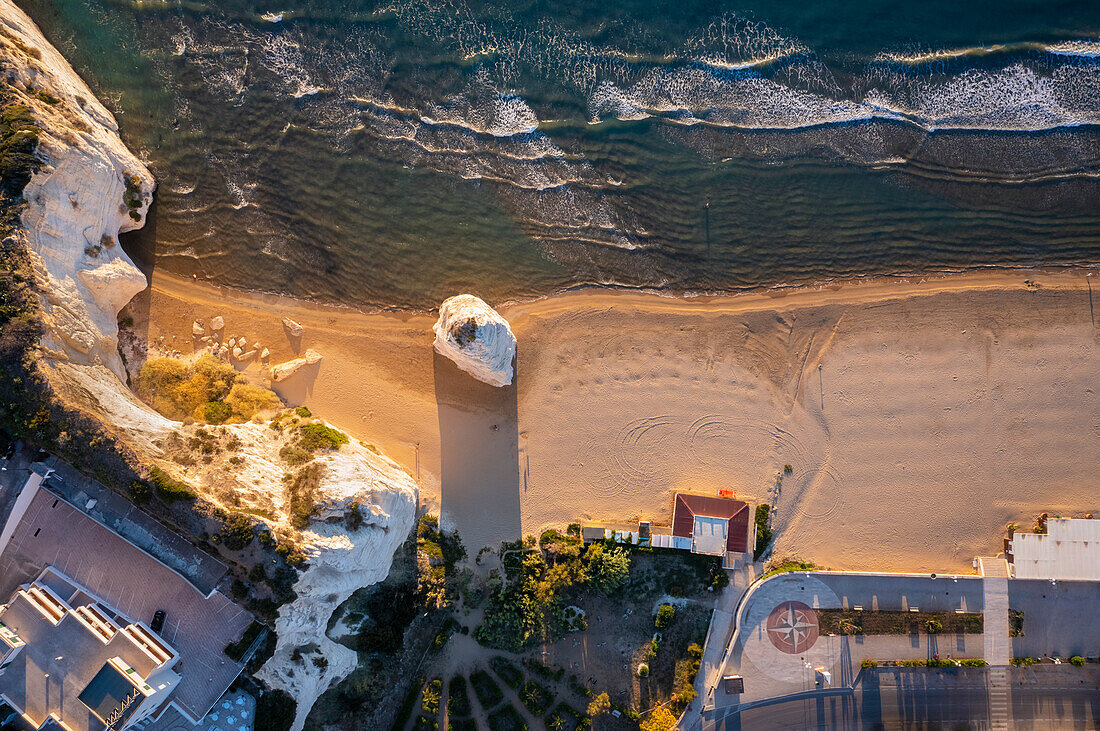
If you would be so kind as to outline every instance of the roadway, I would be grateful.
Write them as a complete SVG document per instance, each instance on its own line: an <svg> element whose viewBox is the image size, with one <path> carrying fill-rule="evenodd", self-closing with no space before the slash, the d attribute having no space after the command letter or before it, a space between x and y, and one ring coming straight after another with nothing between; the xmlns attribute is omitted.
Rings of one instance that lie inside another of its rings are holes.
<svg viewBox="0 0 1100 731"><path fill-rule="evenodd" d="M991 728L988 688L988 671L973 669L934 671L919 669L886 668L862 673L853 691L831 690L784 702L770 702L712 721L704 721L703 728L724 731L774 729ZM1080 669L1065 665L1009 669L1011 727L1015 729L1100 729L1100 669L1095 664Z"/></svg>

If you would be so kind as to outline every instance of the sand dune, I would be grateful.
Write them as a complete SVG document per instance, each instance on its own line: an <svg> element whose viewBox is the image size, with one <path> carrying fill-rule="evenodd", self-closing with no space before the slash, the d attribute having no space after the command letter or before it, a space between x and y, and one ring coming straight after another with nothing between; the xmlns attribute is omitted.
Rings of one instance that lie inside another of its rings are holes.
<svg viewBox="0 0 1100 731"><path fill-rule="evenodd" d="M313 347L325 356L309 398L311 409L364 441L379 445L421 481L423 498L442 509L472 547L581 518L669 520L673 490L733 488L742 497L776 504L777 551L845 569L963 570L975 554L997 552L1006 522L1028 523L1037 512L1078 513L1100 509L1095 477L1100 467L1100 410L1096 401L1100 355L1086 277L1078 275L991 272L915 281L886 280L787 292L719 298L680 298L589 290L500 308L519 339L515 385L501 390L484 387L432 353L431 315L368 314L255 295L219 291L155 274L151 295L135 303L138 325L171 344L189 343L192 317L223 314L230 330L263 340L277 361L295 355L281 332L280 317L289 314L307 328L300 347ZM776 477L787 463L793 468L777 490ZM1043 285L1035 291L1023 285L1028 276Z"/></svg>

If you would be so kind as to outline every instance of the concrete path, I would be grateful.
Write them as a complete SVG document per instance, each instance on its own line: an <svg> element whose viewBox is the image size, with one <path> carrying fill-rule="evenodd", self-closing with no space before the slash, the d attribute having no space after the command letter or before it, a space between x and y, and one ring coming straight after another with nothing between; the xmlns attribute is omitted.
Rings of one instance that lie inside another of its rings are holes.
<svg viewBox="0 0 1100 731"><path fill-rule="evenodd" d="M1009 621L1008 564L1003 558L981 557L979 561L983 582L984 659L992 666L1007 666L1011 659L1011 643L1009 633Z"/></svg>
<svg viewBox="0 0 1100 731"><path fill-rule="evenodd" d="M990 720L990 728L996 731L1002 730L1007 731L1009 724L1010 711L1008 671L1007 666L999 665L990 669L988 675L989 683L988 687Z"/></svg>

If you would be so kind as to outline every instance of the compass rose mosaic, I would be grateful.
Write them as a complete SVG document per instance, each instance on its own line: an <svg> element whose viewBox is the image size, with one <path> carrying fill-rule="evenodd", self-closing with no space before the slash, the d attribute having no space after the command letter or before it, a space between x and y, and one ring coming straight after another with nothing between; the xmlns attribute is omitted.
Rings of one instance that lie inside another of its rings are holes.
<svg viewBox="0 0 1100 731"><path fill-rule="evenodd" d="M779 605L770 613L765 626L766 634L773 645L782 652L794 655L803 653L814 645L819 635L819 629L816 612L804 603L796 601L788 601Z"/></svg>

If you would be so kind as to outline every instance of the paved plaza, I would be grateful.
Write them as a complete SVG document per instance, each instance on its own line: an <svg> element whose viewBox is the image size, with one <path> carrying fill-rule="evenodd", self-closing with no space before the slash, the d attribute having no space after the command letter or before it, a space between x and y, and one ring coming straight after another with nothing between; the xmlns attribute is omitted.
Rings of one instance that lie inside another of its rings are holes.
<svg viewBox="0 0 1100 731"><path fill-rule="evenodd" d="M947 576L821 572L796 572L778 575L754 586L745 596L738 613L738 631L725 656L721 675L741 675L744 679L744 693L737 696L726 695L720 685L713 696L715 705L722 706L738 702L745 703L829 686L848 687L855 679L863 659L890 660L925 659L939 655L943 657L981 657L983 649L981 635L939 634L829 636L819 631L815 609L850 609L860 607L865 610L900 611L981 612L983 596L981 576ZM818 667L830 674L830 680L824 683L817 673Z"/></svg>

